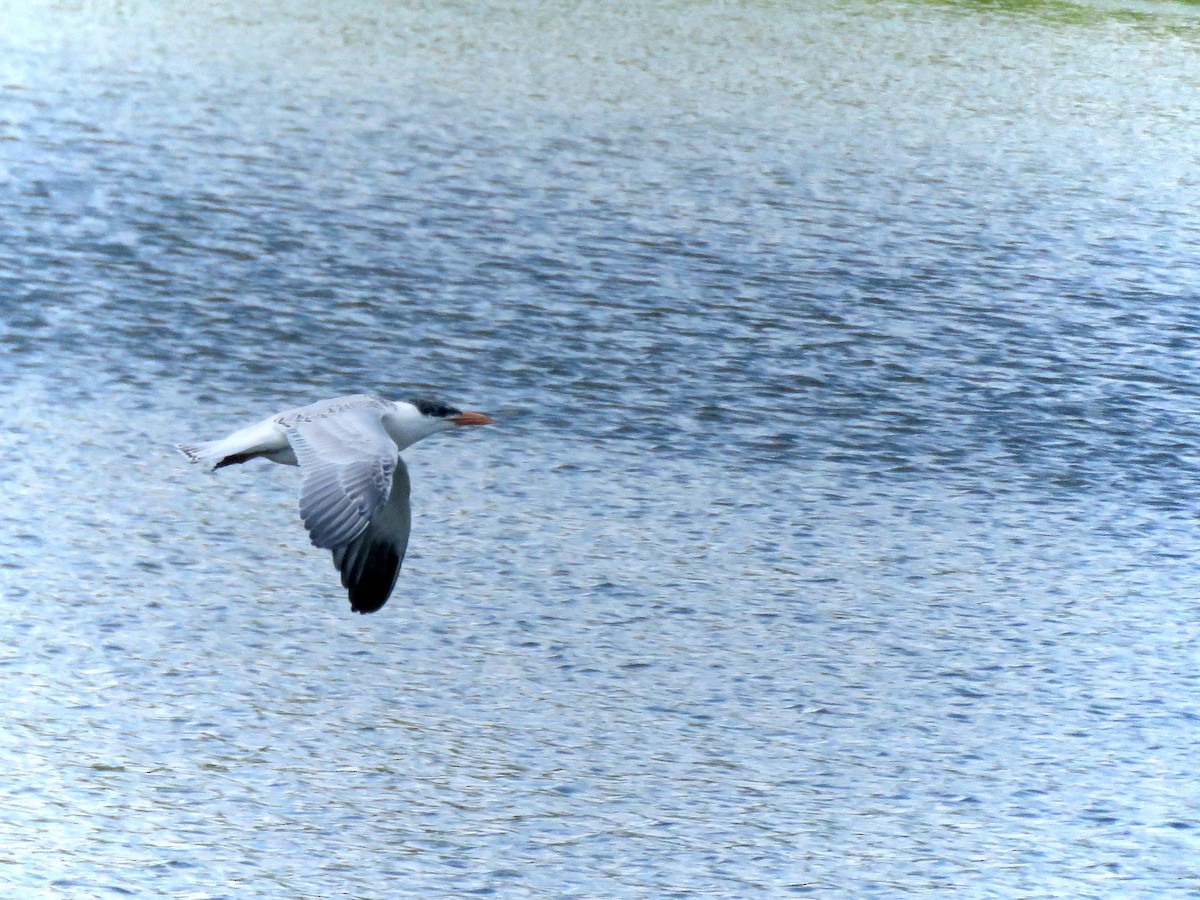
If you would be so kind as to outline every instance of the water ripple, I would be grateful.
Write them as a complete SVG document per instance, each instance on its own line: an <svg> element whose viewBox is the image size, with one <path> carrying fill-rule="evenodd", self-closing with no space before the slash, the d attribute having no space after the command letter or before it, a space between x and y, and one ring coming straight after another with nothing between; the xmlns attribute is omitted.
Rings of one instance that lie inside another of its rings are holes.
<svg viewBox="0 0 1200 900"><path fill-rule="evenodd" d="M465 896L881 896L929 890L972 896L1188 896L1196 892L1196 575L1196 314L1194 12L1162 4L961 8L935 4L609 10L365 3L353 9L304 2L251 10L232 6L16 4L0 43L0 364L0 460L11 501L0 510L0 673L10 682L1 884L20 896ZM169 447L320 396L363 390L440 395L493 412L504 424L487 435L413 448L415 534L395 600L377 617L350 617L329 561L309 546L295 515L295 471L259 465L199 477Z"/></svg>

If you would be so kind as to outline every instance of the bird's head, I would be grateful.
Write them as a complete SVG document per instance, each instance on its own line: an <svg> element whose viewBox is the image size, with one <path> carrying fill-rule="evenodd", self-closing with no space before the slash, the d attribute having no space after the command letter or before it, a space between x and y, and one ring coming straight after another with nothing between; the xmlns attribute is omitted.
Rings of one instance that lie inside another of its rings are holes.
<svg viewBox="0 0 1200 900"><path fill-rule="evenodd" d="M402 448L432 434L460 427L492 424L494 420L480 412L464 411L444 402L422 398L415 398L395 403L397 434L392 434Z"/></svg>

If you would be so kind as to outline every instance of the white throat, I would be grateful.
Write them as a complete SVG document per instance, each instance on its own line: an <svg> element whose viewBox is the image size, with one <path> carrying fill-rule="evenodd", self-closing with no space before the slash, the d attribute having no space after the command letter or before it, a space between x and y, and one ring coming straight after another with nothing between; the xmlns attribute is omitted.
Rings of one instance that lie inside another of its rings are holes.
<svg viewBox="0 0 1200 900"><path fill-rule="evenodd" d="M382 419L382 423L385 430L397 445L399 449L403 450L426 437L437 432L446 430L453 426L448 421L423 415L413 404L406 401L393 402L393 410L385 413Z"/></svg>

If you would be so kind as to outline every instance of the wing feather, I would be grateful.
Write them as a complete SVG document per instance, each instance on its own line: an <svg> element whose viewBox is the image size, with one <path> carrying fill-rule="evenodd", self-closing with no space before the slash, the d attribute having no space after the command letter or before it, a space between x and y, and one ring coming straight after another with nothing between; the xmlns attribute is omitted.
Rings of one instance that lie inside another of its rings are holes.
<svg viewBox="0 0 1200 900"><path fill-rule="evenodd" d="M407 469L402 459L397 458L387 501L371 518L366 528L351 541L332 550L333 559L340 572L343 586L347 588L352 610L361 613L375 612L385 604L394 587L406 552L411 527L410 484Z"/></svg>
<svg viewBox="0 0 1200 900"><path fill-rule="evenodd" d="M331 551L354 612L373 613L385 604L394 587L407 549L411 523L409 474L395 444L382 427L382 416L390 405L362 394L321 402L276 416L274 421L283 428L301 469L300 512L314 545Z"/></svg>
<svg viewBox="0 0 1200 900"><path fill-rule="evenodd" d="M324 415L292 416L280 421L301 468L300 512L314 545L326 549L336 548L351 542L366 529L371 519L387 502L399 456L397 447L381 426L382 409L373 403L338 408Z"/></svg>

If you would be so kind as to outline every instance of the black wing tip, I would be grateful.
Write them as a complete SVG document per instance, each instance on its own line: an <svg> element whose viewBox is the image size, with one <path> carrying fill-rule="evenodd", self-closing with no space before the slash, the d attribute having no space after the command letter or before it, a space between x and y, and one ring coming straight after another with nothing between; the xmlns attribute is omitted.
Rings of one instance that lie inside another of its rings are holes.
<svg viewBox="0 0 1200 900"><path fill-rule="evenodd" d="M352 612L365 615L379 611L386 603L388 598L385 598L379 602L372 601L364 603L351 598L351 608Z"/></svg>
<svg viewBox="0 0 1200 900"><path fill-rule="evenodd" d="M397 581L403 558L388 544L376 544L365 548L366 558L347 561L345 556L335 551L334 561L342 570L342 581L347 590L352 611L361 614L377 613L387 602Z"/></svg>

